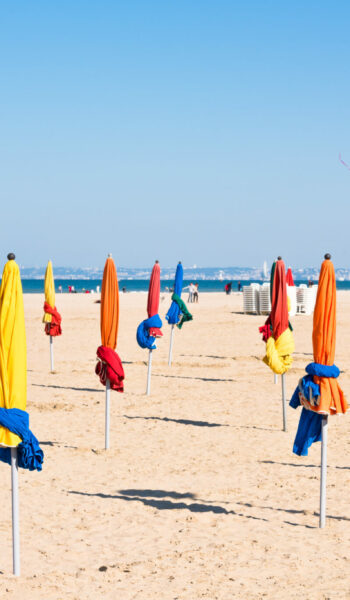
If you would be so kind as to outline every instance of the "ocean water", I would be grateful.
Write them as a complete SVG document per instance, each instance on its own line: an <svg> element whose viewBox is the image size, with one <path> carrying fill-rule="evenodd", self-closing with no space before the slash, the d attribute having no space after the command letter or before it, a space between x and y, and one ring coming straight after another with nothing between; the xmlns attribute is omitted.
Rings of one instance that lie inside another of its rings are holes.
<svg viewBox="0 0 350 600"><path fill-rule="evenodd" d="M77 279L57 279L56 277L55 282L56 293L58 293L60 284L63 292L68 292L68 286L74 286L77 293L84 293L88 290L95 290L99 286L101 290L102 279L91 279L87 280ZM225 283L232 282L232 291L238 291L238 280L203 280L199 282L199 293L204 292L224 292ZM149 279L141 280L137 279L133 280L128 279L119 279L119 287L120 293L125 286L127 292L148 292ZM44 283L43 279L22 279L23 293L44 293ZM337 289L342 290L350 290L350 281L336 281ZM169 287L173 285L173 281L169 280L161 280L161 291L165 292L169 291ZM240 280L243 286L253 283L264 283L260 280L257 279L253 280ZM195 279L184 280L184 289L191 282L196 283ZM296 285L307 284L307 280L295 280Z"/></svg>

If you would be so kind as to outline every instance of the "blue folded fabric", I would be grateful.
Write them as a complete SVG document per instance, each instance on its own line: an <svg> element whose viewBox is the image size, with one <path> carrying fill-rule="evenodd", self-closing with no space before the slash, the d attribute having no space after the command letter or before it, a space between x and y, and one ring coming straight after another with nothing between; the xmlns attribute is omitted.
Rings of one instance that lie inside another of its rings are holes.
<svg viewBox="0 0 350 600"><path fill-rule="evenodd" d="M340 374L339 368L335 365L330 366L317 363L311 363L306 366L306 371L309 375L330 378L338 378Z"/></svg>
<svg viewBox="0 0 350 600"><path fill-rule="evenodd" d="M158 314L157 314L141 322L137 329L136 336L138 343L141 348L147 348L151 350L156 349L155 338L149 334L149 328L162 328L162 322Z"/></svg>
<svg viewBox="0 0 350 600"><path fill-rule="evenodd" d="M299 392L301 392L305 398L309 399L310 395L310 389L312 397L317 398L320 394L320 389L318 384L314 383L312 375L307 375L300 379L297 387L294 392L289 404L291 407L296 408L301 405L299 397Z"/></svg>
<svg viewBox="0 0 350 600"><path fill-rule="evenodd" d="M293 447L293 453L294 453L300 456L307 456L309 447L315 442L321 441L321 433L322 415L306 409L303 407L299 422L298 428Z"/></svg>
<svg viewBox="0 0 350 600"><path fill-rule="evenodd" d="M177 324L180 320L181 312L179 307L177 303L173 301L165 317L169 324Z"/></svg>
<svg viewBox="0 0 350 600"><path fill-rule="evenodd" d="M322 415L313 411L307 410L304 406L299 421L298 428L293 447L293 453L303 456L308 456L308 449L314 442L321 441L321 431ZM297 387L293 394L289 404L291 407L296 408L301 405L299 397L299 391L308 400L310 396L310 390L313 398L320 396L320 388L318 384L314 383L313 376L332 378L337 378L341 372L336 365L329 366L316 363L309 363L306 368L308 375L301 378Z"/></svg>
<svg viewBox="0 0 350 600"><path fill-rule="evenodd" d="M169 324L177 324L180 320L181 312L179 307L177 303L173 301L165 317ZM177 266L176 270L174 288L174 292L177 296L181 297L183 282L183 268L180 262Z"/></svg>
<svg viewBox="0 0 350 600"><path fill-rule="evenodd" d="M25 411L13 408L13 409L0 408L0 425L6 428L20 437L23 441L17 446L18 456L18 466L27 469L31 471L36 470L41 471L44 457L44 454L40 447L37 439L29 429L29 414ZM0 448L0 461L11 464L11 448Z"/></svg>

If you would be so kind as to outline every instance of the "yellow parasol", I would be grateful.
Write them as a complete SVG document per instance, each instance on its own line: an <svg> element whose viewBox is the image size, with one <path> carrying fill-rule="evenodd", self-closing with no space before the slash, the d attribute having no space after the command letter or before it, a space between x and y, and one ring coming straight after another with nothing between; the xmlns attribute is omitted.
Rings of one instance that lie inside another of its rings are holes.
<svg viewBox="0 0 350 600"><path fill-rule="evenodd" d="M26 343L23 298L19 269L14 260L16 256L10 252L3 273L0 291L0 461L11 464L13 555L13 571L15 575L20 575L19 528L18 473L18 466L31 470L42 470L43 453L36 438L29 429L29 416L26 410L26 377L27 373L26 356Z"/></svg>
<svg viewBox="0 0 350 600"><path fill-rule="evenodd" d="M46 335L50 336L50 362L51 372L54 372L53 337L59 336L62 332L61 323L62 319L55 306L55 288L53 274L52 263L49 259L47 266L45 275L44 288L45 296L43 321L45 324L45 331Z"/></svg>
<svg viewBox="0 0 350 600"><path fill-rule="evenodd" d="M53 274L52 263L49 259L47 266L45 274L44 288L45 296L45 301L53 310L55 307L55 290ZM51 323L52 319L52 315L46 312L45 311L43 318L43 323Z"/></svg>
<svg viewBox="0 0 350 600"><path fill-rule="evenodd" d="M19 267L11 258L6 264L3 273L0 291L0 407L8 409L15 408L22 410L26 410L27 376L26 353L26 342L22 288ZM0 446L15 447L22 441L19 437L4 427L0 427ZM9 257L15 256L9 253Z"/></svg>

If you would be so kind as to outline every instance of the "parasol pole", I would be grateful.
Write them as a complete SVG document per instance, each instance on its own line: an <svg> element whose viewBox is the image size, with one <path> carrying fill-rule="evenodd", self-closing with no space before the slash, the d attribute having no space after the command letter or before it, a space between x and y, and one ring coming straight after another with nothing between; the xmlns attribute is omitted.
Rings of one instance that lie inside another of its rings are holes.
<svg viewBox="0 0 350 600"><path fill-rule="evenodd" d="M13 548L13 573L16 577L20 575L20 554L19 531L19 508L18 485L18 454L17 447L11 447L11 479L12 511L12 526Z"/></svg>
<svg viewBox="0 0 350 600"><path fill-rule="evenodd" d="M287 432L287 417L286 413L285 388L285 374L284 372L281 376L282 388L282 403L283 423L283 431Z"/></svg>
<svg viewBox="0 0 350 600"><path fill-rule="evenodd" d="M109 449L109 443L110 421L110 381L108 378L106 381L105 409L105 449Z"/></svg>
<svg viewBox="0 0 350 600"><path fill-rule="evenodd" d="M53 336L50 335L50 365L51 373L55 372L54 371L54 360L53 343Z"/></svg>
<svg viewBox="0 0 350 600"><path fill-rule="evenodd" d="M152 351L150 348L149 352L148 365L147 380L146 395L150 395L151 379L152 360Z"/></svg>
<svg viewBox="0 0 350 600"><path fill-rule="evenodd" d="M274 373L274 384L277 384L278 382L278 378L276 373Z"/></svg>
<svg viewBox="0 0 350 600"><path fill-rule="evenodd" d="M324 529L326 518L326 489L327 467L327 448L328 426L328 415L322 416L321 431L321 469L320 492L320 510L319 527Z"/></svg>
<svg viewBox="0 0 350 600"><path fill-rule="evenodd" d="M172 324L171 327L171 331L170 342L169 351L168 366L171 366L172 362L172 354L173 344L174 328L174 324Z"/></svg>

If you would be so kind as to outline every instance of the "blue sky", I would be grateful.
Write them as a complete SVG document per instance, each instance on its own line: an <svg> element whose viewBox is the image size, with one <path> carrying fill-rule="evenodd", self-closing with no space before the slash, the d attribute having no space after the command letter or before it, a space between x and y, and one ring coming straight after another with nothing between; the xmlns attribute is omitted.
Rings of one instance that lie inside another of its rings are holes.
<svg viewBox="0 0 350 600"><path fill-rule="evenodd" d="M212 266L238 265L253 266L282 255L288 265L319 266L325 251L331 251L336 266L350 266L349 221L350 172L339 163L338 154L350 164L349 53L350 7L349 2L303 2L178 0L174 2L99 0L23 1L0 3L0 192L1 198L0 247L3 257L13 249L22 265L43 265L50 257L56 265L100 266L111 251L118 266L149 266L157 257L163 265L175 265L180 258L185 265Z"/></svg>

